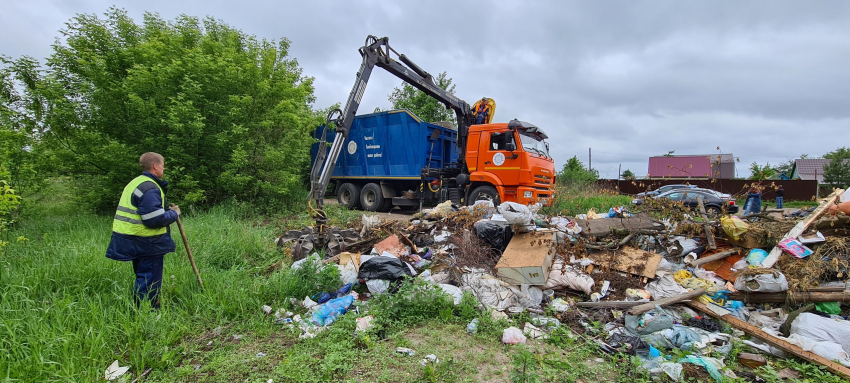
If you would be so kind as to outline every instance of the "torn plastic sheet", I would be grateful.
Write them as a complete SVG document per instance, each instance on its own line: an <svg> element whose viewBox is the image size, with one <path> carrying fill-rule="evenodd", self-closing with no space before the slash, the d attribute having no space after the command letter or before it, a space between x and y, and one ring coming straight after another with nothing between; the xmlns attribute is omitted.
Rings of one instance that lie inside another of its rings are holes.
<svg viewBox="0 0 850 383"><path fill-rule="evenodd" d="M547 280L544 289L552 289L558 287L566 287L575 290L581 291L589 295L595 283L592 277L570 266L565 266L563 259L558 259L553 264Z"/></svg>

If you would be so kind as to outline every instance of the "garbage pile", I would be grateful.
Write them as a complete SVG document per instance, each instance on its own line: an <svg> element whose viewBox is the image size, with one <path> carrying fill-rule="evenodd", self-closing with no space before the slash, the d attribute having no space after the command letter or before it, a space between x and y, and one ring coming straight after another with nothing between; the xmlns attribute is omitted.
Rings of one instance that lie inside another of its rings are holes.
<svg viewBox="0 0 850 383"><path fill-rule="evenodd" d="M339 315L372 296L393 293L406 278L421 278L452 297L458 305L466 292L478 301L482 310L490 310L494 318L510 319L522 312L532 320L505 328L501 340L506 344L526 343L530 339L544 339L563 325L576 332L605 331L593 337L603 352L637 355L649 371L678 381L696 367L718 381L735 376L728 363L755 368L768 363L763 354L781 358L796 356L850 379L850 328L845 303L850 301L850 193L838 190L811 209L769 210L742 218L731 214L711 220L703 214L667 216L613 207L606 215L590 211L580 217L543 216L538 205L526 206L508 201L497 206L489 201L479 201L470 207L456 207L447 202L415 215L407 227L391 228L364 216L364 237L360 242L372 247L359 252L344 252L329 260L340 268L342 289L298 300L309 314L295 318L288 312L278 317L303 331L302 337L313 337ZM751 352L740 353L735 361L723 360L736 342L743 342ZM368 293L358 295L349 289L357 283L366 285ZM370 319L359 318L357 328L368 328ZM605 323L603 330L591 329L590 322ZM474 334L478 323L472 322L466 329ZM321 262L316 256L302 261ZM370 232L384 234L369 239Z"/></svg>

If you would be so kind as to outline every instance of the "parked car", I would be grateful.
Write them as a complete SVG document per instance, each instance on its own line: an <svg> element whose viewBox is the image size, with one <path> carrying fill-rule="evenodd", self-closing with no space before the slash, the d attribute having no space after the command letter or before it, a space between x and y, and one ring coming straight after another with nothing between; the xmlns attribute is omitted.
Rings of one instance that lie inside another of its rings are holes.
<svg viewBox="0 0 850 383"><path fill-rule="evenodd" d="M666 185L662 186L655 190L639 193L635 196L638 198L644 197L645 195L650 196L654 196L674 190L692 188L696 188L696 185L678 184L674 184L670 185Z"/></svg>
<svg viewBox="0 0 850 383"><path fill-rule="evenodd" d="M724 207L728 213L733 214L738 212L739 208L735 203L735 200L731 198L724 200L716 195L717 192L712 190L707 191L691 188L687 189L672 190L650 198L665 198L682 202L692 210L698 209L698 200L697 196L703 196L703 204L708 215L712 216L722 214ZM643 203L643 198L637 198L632 201L635 205L639 205Z"/></svg>
<svg viewBox="0 0 850 383"><path fill-rule="evenodd" d="M695 188L690 190L702 191L713 194L727 202L729 200L732 198L730 194L720 192L712 189L698 188ZM682 189L677 189L680 190Z"/></svg>

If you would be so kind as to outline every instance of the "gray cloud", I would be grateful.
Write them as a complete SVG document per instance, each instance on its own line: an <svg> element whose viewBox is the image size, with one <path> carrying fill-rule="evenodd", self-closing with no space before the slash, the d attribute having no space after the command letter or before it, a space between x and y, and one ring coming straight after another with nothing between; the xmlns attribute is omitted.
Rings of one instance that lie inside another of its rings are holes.
<svg viewBox="0 0 850 383"><path fill-rule="evenodd" d="M548 132L558 167L575 154L586 163L588 146L594 149L593 165L605 176L615 177L619 165L640 175L647 172L647 157L675 150L677 154L705 154L729 151L739 157L738 174L746 177L749 162L780 163L804 153L819 155L843 145L850 127L850 109L845 106L850 82L850 3L831 1L795 2L786 1L718 2L596 2L556 1L531 3L506 1L485 5L479 2L436 1L432 2L336 1L287 2L265 1L123 1L7 1L0 16L0 54L45 57L64 22L77 13L102 13L113 3L125 8L140 22L143 11L157 12L169 20L180 14L216 17L249 33L268 39L286 37L293 41L291 54L298 59L306 75L316 77L317 108L345 101L360 61L357 51L369 33L389 37L392 45L432 73L447 71L457 86L457 95L471 102L485 95L497 99L497 121L518 118L536 123ZM375 71L360 111L388 106L387 94L401 82L385 72Z"/></svg>

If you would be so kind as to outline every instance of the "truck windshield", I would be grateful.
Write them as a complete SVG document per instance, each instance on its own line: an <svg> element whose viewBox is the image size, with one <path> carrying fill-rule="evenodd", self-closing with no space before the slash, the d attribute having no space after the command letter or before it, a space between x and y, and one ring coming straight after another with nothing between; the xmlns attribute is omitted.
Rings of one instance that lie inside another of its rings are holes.
<svg viewBox="0 0 850 383"><path fill-rule="evenodd" d="M549 154L544 141L537 138L533 136L524 134L519 134L522 145L524 150L529 152L533 152L544 156L548 158Z"/></svg>

